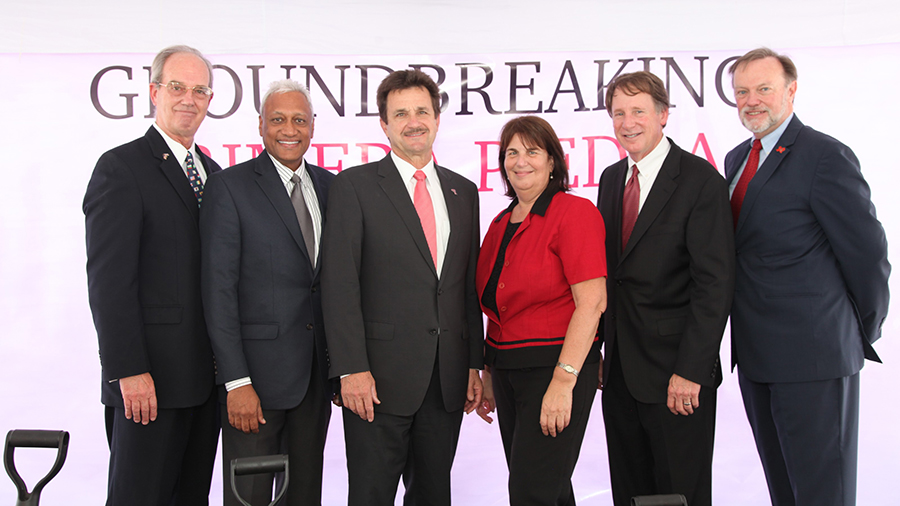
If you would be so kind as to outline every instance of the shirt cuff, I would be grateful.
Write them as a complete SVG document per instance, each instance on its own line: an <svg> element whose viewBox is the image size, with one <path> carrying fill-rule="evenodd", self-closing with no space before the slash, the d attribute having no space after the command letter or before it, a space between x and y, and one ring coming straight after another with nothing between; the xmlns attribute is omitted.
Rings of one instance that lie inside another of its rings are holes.
<svg viewBox="0 0 900 506"><path fill-rule="evenodd" d="M252 384L250 377L245 377L230 381L225 384L226 391L230 391L235 389L241 387Z"/></svg>

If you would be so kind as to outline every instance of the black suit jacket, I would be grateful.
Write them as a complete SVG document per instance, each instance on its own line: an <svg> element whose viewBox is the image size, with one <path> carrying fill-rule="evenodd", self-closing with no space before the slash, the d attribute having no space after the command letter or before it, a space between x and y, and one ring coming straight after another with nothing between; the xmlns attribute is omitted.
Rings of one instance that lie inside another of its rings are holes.
<svg viewBox="0 0 900 506"><path fill-rule="evenodd" d="M106 152L98 161L88 185L83 204L86 222L87 267L89 298L99 342L103 384L101 401L108 406L123 407L119 384L110 380L151 372L154 381L159 408L178 408L200 405L207 400L214 384L214 362L203 314L200 292L200 248L198 203L179 161L175 159L161 135L151 126L144 137ZM221 170L213 160L200 152L199 156L209 175Z"/></svg>
<svg viewBox="0 0 900 506"><path fill-rule="evenodd" d="M381 404L375 406L375 411L398 415L409 415L417 411L429 385L437 352L439 356L441 386L445 408L449 411L460 410L465 403L469 369L483 366L483 323L475 288L475 274L479 240L479 213L477 189L471 181L442 167L436 168L448 210L451 230L441 277L437 277L421 224L405 184L389 155L380 161L345 170L336 177L330 189L328 216L323 242L323 304L331 361L331 376L368 371L373 374Z"/></svg>
<svg viewBox="0 0 900 506"><path fill-rule="evenodd" d="M597 203L607 227L608 307L601 324L605 343L604 381L608 378L613 350L618 349L627 386L634 398L643 403L666 403L668 383L673 373L706 387L716 388L722 377L718 353L733 294L734 280L733 236L727 187L723 178L708 162L681 149L670 140L671 148L640 212L629 240L623 251L621 243L622 205L626 174L630 174L626 158L607 168L601 176Z"/></svg>
<svg viewBox="0 0 900 506"><path fill-rule="evenodd" d="M731 321L733 360L748 378L757 382L789 382L822 380L856 374L866 359L879 360L871 344L880 337L889 302L887 244L857 158L846 145L807 126L794 115L772 153L768 155L747 188L736 229L737 273L736 289ZM749 152L752 142L746 141L727 154L724 164L728 181L732 181Z"/></svg>
<svg viewBox="0 0 900 506"><path fill-rule="evenodd" d="M202 250L202 284L205 310L218 369L217 384L249 376L264 409L288 409L299 405L307 392L313 360L318 360L324 384L328 384L326 346L319 287L319 268L312 267L296 214L284 185L268 153L264 150L258 157L211 176L206 184L200 222ZM307 171L316 190L319 208L324 216L329 185L335 174L316 166L306 163Z"/></svg>

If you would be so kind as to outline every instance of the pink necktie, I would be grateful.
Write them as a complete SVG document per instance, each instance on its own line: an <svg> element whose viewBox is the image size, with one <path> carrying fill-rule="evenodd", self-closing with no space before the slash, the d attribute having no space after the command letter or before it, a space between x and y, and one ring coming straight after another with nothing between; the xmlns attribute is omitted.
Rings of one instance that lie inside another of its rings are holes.
<svg viewBox="0 0 900 506"><path fill-rule="evenodd" d="M633 167L632 174L625 187L623 200L622 223L622 250L624 251L633 229L639 213L640 190L640 186L638 178L639 171L636 164L631 167Z"/></svg>
<svg viewBox="0 0 900 506"><path fill-rule="evenodd" d="M425 182L426 176L422 170L416 170L414 177L416 180L416 185L414 191L414 205L419 217L435 267L437 265L436 225L433 204Z"/></svg>
<svg viewBox="0 0 900 506"><path fill-rule="evenodd" d="M755 139L752 146L746 165L737 184L734 189L731 199L731 203L734 227L736 228L745 194L750 181L756 173L758 166L761 147L761 140Z"/></svg>

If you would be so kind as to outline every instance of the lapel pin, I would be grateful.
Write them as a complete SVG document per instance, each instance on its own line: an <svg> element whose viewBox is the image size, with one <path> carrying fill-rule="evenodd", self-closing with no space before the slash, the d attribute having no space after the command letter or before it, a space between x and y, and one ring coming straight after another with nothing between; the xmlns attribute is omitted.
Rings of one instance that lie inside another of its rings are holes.
<svg viewBox="0 0 900 506"><path fill-rule="evenodd" d="M779 146L776 150L779 154L783 153L785 150L786 149L782 146Z"/></svg>
<svg viewBox="0 0 900 506"><path fill-rule="evenodd" d="M164 161L168 159L169 155L169 153L163 153L163 157Z"/></svg>
<svg viewBox="0 0 900 506"><path fill-rule="evenodd" d="M451 188L451 192L455 195L457 195L457 191L456 190Z"/></svg>

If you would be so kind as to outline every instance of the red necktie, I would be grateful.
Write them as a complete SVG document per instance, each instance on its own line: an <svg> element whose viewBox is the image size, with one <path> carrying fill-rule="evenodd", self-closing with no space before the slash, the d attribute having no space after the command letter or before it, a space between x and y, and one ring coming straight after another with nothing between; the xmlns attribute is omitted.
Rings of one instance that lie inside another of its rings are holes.
<svg viewBox="0 0 900 506"><path fill-rule="evenodd" d="M636 164L631 167L633 168L632 174L625 187L623 201L622 226L622 249L624 251L633 229L639 213L640 191L640 186L638 178L639 171Z"/></svg>
<svg viewBox="0 0 900 506"><path fill-rule="evenodd" d="M734 227L736 228L745 194L750 181L756 173L758 167L761 148L761 140L755 139L752 146L746 165L732 194L731 203Z"/></svg>
<svg viewBox="0 0 900 506"><path fill-rule="evenodd" d="M426 239L435 267L437 267L436 223L435 218L433 204L425 182L426 176L422 170L416 170L414 177L416 180L416 185L414 191L414 205L420 219Z"/></svg>

